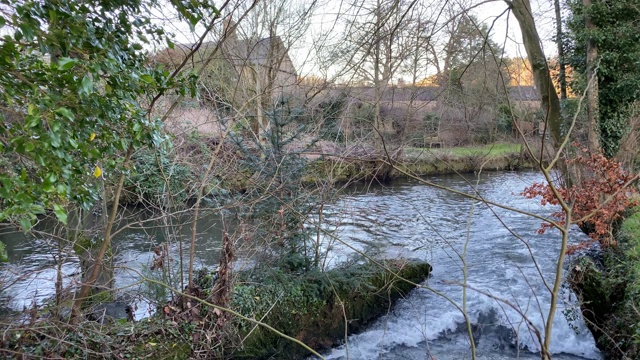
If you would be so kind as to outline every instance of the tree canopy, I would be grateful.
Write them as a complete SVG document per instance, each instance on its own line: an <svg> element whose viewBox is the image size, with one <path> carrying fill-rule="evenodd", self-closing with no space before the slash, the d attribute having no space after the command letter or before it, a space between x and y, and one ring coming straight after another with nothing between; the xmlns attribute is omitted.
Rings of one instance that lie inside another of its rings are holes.
<svg viewBox="0 0 640 360"><path fill-rule="evenodd" d="M149 113L155 96L173 88L183 93L187 91L186 83L172 77L169 71L150 66L145 49L155 44L170 42L162 28L152 24L149 11L154 2L106 0L96 2L38 1L15 2L10 0L0 2L12 11L9 16L1 14L0 26L5 34L0 43L0 156L0 221L16 222L25 232L47 208L53 210L61 222L66 222L67 209L74 207L90 208L100 196L97 178L108 178L123 170L124 153L143 146L159 146L168 139L159 131L161 124ZM188 14L196 21L197 14Z"/></svg>

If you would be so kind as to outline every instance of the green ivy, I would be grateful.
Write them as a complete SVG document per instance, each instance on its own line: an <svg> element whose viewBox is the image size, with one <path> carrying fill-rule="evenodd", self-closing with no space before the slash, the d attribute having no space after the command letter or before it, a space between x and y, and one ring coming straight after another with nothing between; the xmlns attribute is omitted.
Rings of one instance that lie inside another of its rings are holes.
<svg viewBox="0 0 640 360"><path fill-rule="evenodd" d="M162 151L155 152L144 149L134 155L132 159L132 169L125 181L125 186L129 187L139 198L157 205L167 205L163 202L171 195L177 202L181 203L186 201L192 197L195 193L189 191L189 182L195 177L190 168L171 159L169 155Z"/></svg>
<svg viewBox="0 0 640 360"><path fill-rule="evenodd" d="M640 0L630 0L608 1L599 0L593 1L589 9L584 8L582 0L570 0L568 4L572 14L567 22L569 30L568 63L576 72L571 85L579 94L586 88L586 44L589 39L593 39L598 49L599 126L601 142L605 154L611 158L618 152L621 142L628 130L627 120L631 104L640 99L640 28ZM585 18L589 14L594 24L594 30L587 31L585 27Z"/></svg>

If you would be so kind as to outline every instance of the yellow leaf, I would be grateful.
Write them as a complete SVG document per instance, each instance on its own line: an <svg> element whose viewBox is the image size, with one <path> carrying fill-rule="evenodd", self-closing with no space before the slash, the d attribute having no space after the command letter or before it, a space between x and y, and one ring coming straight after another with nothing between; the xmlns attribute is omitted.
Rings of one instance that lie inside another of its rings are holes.
<svg viewBox="0 0 640 360"><path fill-rule="evenodd" d="M95 133L91 133L89 139L89 141L93 141L95 139L96 135Z"/></svg>
<svg viewBox="0 0 640 360"><path fill-rule="evenodd" d="M96 166L94 171L93 173L94 177L98 178L99 177L102 175L102 171L100 167L98 166Z"/></svg>
<svg viewBox="0 0 640 360"><path fill-rule="evenodd" d="M151 342L147 343L151 346L156 346L157 344L158 343Z"/></svg>

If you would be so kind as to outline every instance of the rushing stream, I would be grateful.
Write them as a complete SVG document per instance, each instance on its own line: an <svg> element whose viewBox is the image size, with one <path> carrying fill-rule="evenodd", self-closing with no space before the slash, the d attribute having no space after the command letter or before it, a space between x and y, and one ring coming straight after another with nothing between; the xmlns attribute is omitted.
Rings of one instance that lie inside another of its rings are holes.
<svg viewBox="0 0 640 360"><path fill-rule="evenodd" d="M434 267L432 277L423 284L430 289L417 289L363 333L350 336L347 343L326 355L332 359L373 359L471 359L468 335L462 314L450 301L462 307L462 284L465 264L469 287L466 298L466 304L471 322L479 359L540 359L535 333L523 322L523 313L541 332L550 307L550 295L540 276L552 287L560 244L558 233L536 234L541 222L526 215L470 201L464 197L422 185L413 180L399 180L388 186L370 186L350 196L344 196L334 205L326 209L325 217L336 225L336 236L349 245L336 243L334 253L342 257L354 249L368 253L381 251L380 256L391 258L403 257L426 260ZM592 337L575 308L575 298L568 289L563 289L563 296L555 315L551 349L555 359L600 359ZM470 176L469 181L485 199L537 214L548 214L551 209L542 207L535 201L525 199L518 194L527 186L543 178L534 172L495 172L483 174L479 180ZM458 176L441 176L427 179L435 183L468 193L474 192L471 185ZM576 229L571 233L572 241L585 240L585 235ZM540 272L536 269L532 257L536 260Z"/></svg>
<svg viewBox="0 0 640 360"><path fill-rule="evenodd" d="M536 359L538 347L535 333L523 319L522 314L543 333L543 320L548 314L550 296L545 284L553 287L560 236L552 231L542 235L536 233L541 221L523 214L492 207L409 180L399 180L385 186L375 185L350 187L335 203L324 205L323 227L342 241L338 242L328 236L324 237L325 248L330 248L326 263L329 267L351 256L357 251L380 257L421 259L429 262L434 269L424 288L415 290L364 332L349 337L347 343L326 354L329 359L470 359L469 341L463 315L451 302L462 308L462 283L467 272L466 306L471 322L479 359ZM54 249L45 241L25 241L24 235L4 230L0 234L0 239L6 243L11 262L2 266L0 273L5 283L2 293L3 307L19 310L33 302L40 303L53 294L55 275ZM575 306L575 298L568 289L564 289L555 317L551 349L557 359L599 359L600 355ZM550 210L518 195L525 187L542 178L534 172L495 172L481 174L480 179L470 176L469 180L486 199L533 213L548 214ZM129 229L119 234L115 242L116 264L141 269L151 263L153 246L164 241L163 232L157 229ZM200 265L215 266L217 259L221 233L218 217L201 222L195 251ZM469 193L474 189L459 176L439 176L427 180ZM77 281L78 260L70 254L63 267L66 283ZM116 274L116 284L120 287L136 283L136 273L120 269ZM148 316L150 308L141 306L135 317ZM585 236L576 229L572 234L572 241L584 240ZM190 228L186 227L181 231L186 237Z"/></svg>

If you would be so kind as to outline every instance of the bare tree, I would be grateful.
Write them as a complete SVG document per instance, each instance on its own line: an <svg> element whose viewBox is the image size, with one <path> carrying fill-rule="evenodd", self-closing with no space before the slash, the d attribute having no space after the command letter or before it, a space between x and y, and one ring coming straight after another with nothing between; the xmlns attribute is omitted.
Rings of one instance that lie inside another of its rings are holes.
<svg viewBox="0 0 640 360"><path fill-rule="evenodd" d="M428 37L424 35L425 23L420 24L421 9L417 1L383 0L378 0L374 3L358 2L351 5L352 14L349 14L345 24L344 45L335 52L339 55L336 59L344 64L344 71L353 81L373 85L373 126L380 135L388 132L390 124L385 123L382 115L381 106L382 98L394 79L403 68L410 64L412 58L416 70L422 46L428 44ZM382 147L382 141L376 141L376 146L379 151ZM412 32L412 28L419 31Z"/></svg>

